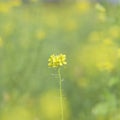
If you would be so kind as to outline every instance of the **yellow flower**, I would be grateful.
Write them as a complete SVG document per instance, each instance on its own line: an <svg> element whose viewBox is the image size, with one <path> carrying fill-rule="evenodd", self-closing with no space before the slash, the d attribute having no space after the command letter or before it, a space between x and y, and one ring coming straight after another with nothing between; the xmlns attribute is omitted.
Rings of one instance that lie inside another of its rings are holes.
<svg viewBox="0 0 120 120"><path fill-rule="evenodd" d="M62 54L56 55L53 54L53 56L52 54L48 60L49 63L48 64L49 67L59 67L64 65L67 64L66 59L66 55Z"/></svg>

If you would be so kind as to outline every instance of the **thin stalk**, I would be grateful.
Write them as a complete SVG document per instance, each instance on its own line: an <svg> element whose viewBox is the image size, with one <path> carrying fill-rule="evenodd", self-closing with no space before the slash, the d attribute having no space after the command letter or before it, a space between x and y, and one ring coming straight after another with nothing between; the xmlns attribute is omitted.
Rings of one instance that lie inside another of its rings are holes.
<svg viewBox="0 0 120 120"><path fill-rule="evenodd" d="M64 119L63 107L63 103L62 90L62 81L60 69L59 67L58 70L59 81L60 89L59 87L60 97L60 101L61 113L61 120L65 120Z"/></svg>

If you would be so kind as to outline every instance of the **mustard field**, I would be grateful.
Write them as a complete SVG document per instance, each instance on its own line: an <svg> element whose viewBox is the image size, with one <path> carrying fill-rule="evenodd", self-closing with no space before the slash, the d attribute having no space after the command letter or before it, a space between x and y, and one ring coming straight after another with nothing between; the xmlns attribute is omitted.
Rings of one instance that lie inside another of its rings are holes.
<svg viewBox="0 0 120 120"><path fill-rule="evenodd" d="M4 1L0 0L0 120L61 120L61 114L60 99L62 97L63 116L65 120L120 120L120 47L120 4L90 2L87 0L80 2L52 3L43 3L36 0L31 0L30 3L25 3L21 0L6 0ZM60 97L59 80L61 76L62 84L61 88L62 95ZM61 74L56 73L58 66L61 70Z"/></svg>

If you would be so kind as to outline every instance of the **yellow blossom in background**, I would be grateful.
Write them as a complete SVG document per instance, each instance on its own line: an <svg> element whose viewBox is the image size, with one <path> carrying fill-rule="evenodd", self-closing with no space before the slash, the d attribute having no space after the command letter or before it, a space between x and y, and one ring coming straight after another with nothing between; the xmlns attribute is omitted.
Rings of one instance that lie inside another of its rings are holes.
<svg viewBox="0 0 120 120"><path fill-rule="evenodd" d="M73 31L77 29L77 25L76 21L72 20L68 20L70 21L66 21L65 29L68 31Z"/></svg>
<svg viewBox="0 0 120 120"><path fill-rule="evenodd" d="M85 44L83 48L80 48L80 55L78 57L80 63L85 69L90 70L96 69L96 66L101 69L106 69L109 70L107 69L111 70L114 67L116 62L118 58L116 55L117 51L117 49L115 45L116 44L106 45L108 44L98 43L93 43L95 44L91 43L93 44L89 44L85 46Z"/></svg>
<svg viewBox="0 0 120 120"><path fill-rule="evenodd" d="M33 120L34 118L33 119L33 114L30 113L30 112L26 107L22 106L12 106L11 108L7 108L4 110L2 112L1 120Z"/></svg>
<svg viewBox="0 0 120 120"><path fill-rule="evenodd" d="M105 38L103 41L104 44L109 45L113 45L114 44L111 38Z"/></svg>
<svg viewBox="0 0 120 120"><path fill-rule="evenodd" d="M48 11L46 12L48 13L45 13L42 19L43 19L44 23L45 24L49 27L52 28L56 28L59 24L59 19L57 18L59 18L57 14L58 13L52 12L52 13Z"/></svg>
<svg viewBox="0 0 120 120"><path fill-rule="evenodd" d="M106 12L106 10L101 4L97 3L95 6L96 10L98 10L100 12Z"/></svg>
<svg viewBox="0 0 120 120"><path fill-rule="evenodd" d="M113 38L118 38L120 33L120 27L118 26L113 26L109 29L108 33L109 31L109 35Z"/></svg>
<svg viewBox="0 0 120 120"><path fill-rule="evenodd" d="M3 13L9 13L11 10L11 5L8 3L0 2L0 12Z"/></svg>
<svg viewBox="0 0 120 120"><path fill-rule="evenodd" d="M17 7L22 5L22 0L12 0L14 1L10 1L9 4L13 7Z"/></svg>
<svg viewBox="0 0 120 120"><path fill-rule="evenodd" d="M110 116L110 119L108 120L120 120L120 110L118 110L112 115L114 116Z"/></svg>
<svg viewBox="0 0 120 120"><path fill-rule="evenodd" d="M67 64L66 59L66 55L65 54L53 55L55 54L51 55L49 59L48 60L49 63L48 64L49 67L59 67Z"/></svg>
<svg viewBox="0 0 120 120"><path fill-rule="evenodd" d="M37 31L36 36L37 39L41 40L45 39L46 35L47 34L43 31Z"/></svg>
<svg viewBox="0 0 120 120"><path fill-rule="evenodd" d="M106 15L106 10L101 4L97 3L95 6L95 7L98 12L98 16L97 16L99 21L104 22L105 22L107 18Z"/></svg>
<svg viewBox="0 0 120 120"><path fill-rule="evenodd" d="M107 19L106 14L104 13L98 13L98 20L101 22L105 22Z"/></svg>
<svg viewBox="0 0 120 120"><path fill-rule="evenodd" d="M59 95L57 90L53 90L51 91L50 91L46 93L43 94L40 98L40 105L39 103L40 107L40 110L44 119L53 120L58 120L60 117L60 106L59 99ZM63 103L64 109L64 115L66 116L64 116L66 120L70 120L67 118L69 118L69 114L70 112L68 104L68 101L64 99Z"/></svg>
<svg viewBox="0 0 120 120"><path fill-rule="evenodd" d="M77 2L76 5L76 10L80 13L88 12L91 6L89 2L90 1L84 0L86 1Z"/></svg>
<svg viewBox="0 0 120 120"><path fill-rule="evenodd" d="M104 70L108 72L112 71L114 67L112 63L108 61L109 62L103 62L98 64L97 66L100 71L104 71Z"/></svg>
<svg viewBox="0 0 120 120"><path fill-rule="evenodd" d="M4 13L8 13L11 12L11 11L13 7L17 7L21 5L22 4L21 0L13 0L15 1L4 2L0 2L0 12Z"/></svg>

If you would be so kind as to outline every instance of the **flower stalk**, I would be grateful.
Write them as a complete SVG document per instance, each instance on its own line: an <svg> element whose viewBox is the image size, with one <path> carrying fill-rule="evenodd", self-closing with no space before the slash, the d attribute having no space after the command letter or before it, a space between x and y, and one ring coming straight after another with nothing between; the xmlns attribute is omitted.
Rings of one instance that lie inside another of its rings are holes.
<svg viewBox="0 0 120 120"><path fill-rule="evenodd" d="M60 104L61 116L61 120L64 120L64 116L63 105L63 101L62 88L62 83L61 70L60 68L65 65L67 64L66 59L66 55L65 54L53 55L55 54L51 55L49 59L48 60L48 66L53 68L57 68L58 75L59 79L59 88L60 100Z"/></svg>
<svg viewBox="0 0 120 120"><path fill-rule="evenodd" d="M63 106L63 102L62 89L62 81L60 68L58 68L58 72L59 80L59 86L60 84L59 88L60 96L60 101L61 113L61 120L64 120L64 115Z"/></svg>

